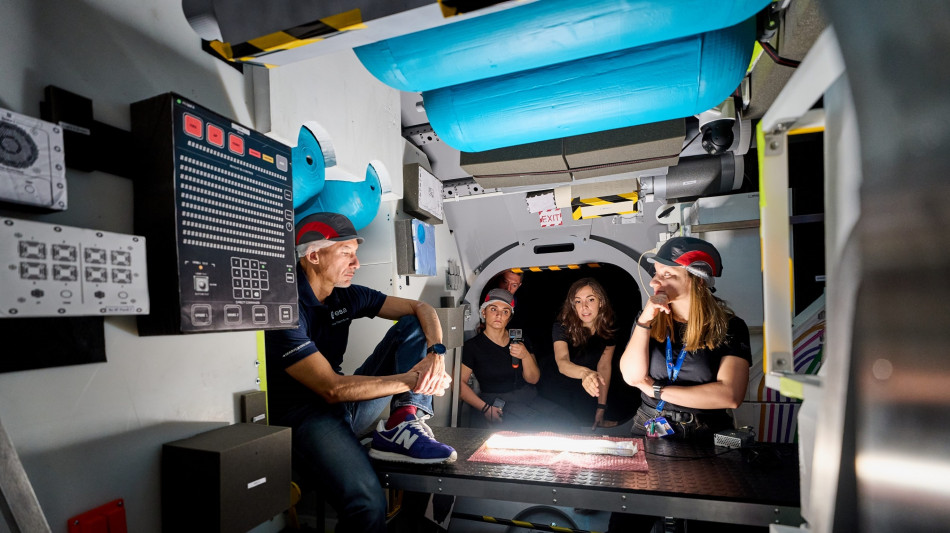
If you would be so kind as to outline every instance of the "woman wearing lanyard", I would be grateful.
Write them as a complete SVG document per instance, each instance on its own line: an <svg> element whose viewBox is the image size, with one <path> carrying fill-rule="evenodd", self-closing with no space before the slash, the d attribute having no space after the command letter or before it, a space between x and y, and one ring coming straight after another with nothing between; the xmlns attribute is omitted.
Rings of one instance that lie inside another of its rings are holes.
<svg viewBox="0 0 950 533"><path fill-rule="evenodd" d="M664 243L649 261L655 264L655 275L649 283L654 292L637 319L627 346L620 360L620 368L625 382L640 389L643 402L635 417L632 432L637 435L711 442L714 432L733 427L733 421L727 410L738 407L745 397L751 362L748 327L722 300L714 296L714 278L722 275L721 256L712 244L694 237L675 237ZM620 531L617 522L619 514L611 518L611 530ZM624 520L623 531L633 530L627 522L635 517L628 515Z"/></svg>

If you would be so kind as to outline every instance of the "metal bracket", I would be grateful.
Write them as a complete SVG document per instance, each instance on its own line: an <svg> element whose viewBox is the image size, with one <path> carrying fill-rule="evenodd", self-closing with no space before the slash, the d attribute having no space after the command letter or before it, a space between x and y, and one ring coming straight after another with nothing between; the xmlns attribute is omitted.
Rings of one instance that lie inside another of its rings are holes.
<svg viewBox="0 0 950 533"><path fill-rule="evenodd" d="M765 156L781 156L784 152L785 140L786 134L784 133L765 133Z"/></svg>
<svg viewBox="0 0 950 533"><path fill-rule="evenodd" d="M412 143L418 147L429 144L442 142L438 135L433 129L429 123L403 129L403 137L409 139Z"/></svg>
<svg viewBox="0 0 950 533"><path fill-rule="evenodd" d="M452 185L443 185L442 192L443 201L444 200L494 193L499 190L495 188L485 188L480 185L473 179L467 180L453 180Z"/></svg>

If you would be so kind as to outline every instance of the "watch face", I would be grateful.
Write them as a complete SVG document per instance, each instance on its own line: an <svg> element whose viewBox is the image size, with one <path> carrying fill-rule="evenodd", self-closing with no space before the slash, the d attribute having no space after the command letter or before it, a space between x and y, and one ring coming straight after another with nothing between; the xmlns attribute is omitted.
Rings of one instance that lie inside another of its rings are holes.
<svg viewBox="0 0 950 533"><path fill-rule="evenodd" d="M440 343L436 344L435 344L428 348L427 352L430 352L438 354L444 354L446 353L446 349L444 345Z"/></svg>

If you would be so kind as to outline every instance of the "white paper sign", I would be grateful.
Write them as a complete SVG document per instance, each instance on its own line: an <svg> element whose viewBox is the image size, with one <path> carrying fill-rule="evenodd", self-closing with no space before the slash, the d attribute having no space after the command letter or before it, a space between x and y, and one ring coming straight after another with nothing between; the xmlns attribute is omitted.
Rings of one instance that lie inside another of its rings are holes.
<svg viewBox="0 0 950 533"><path fill-rule="evenodd" d="M444 220L442 200L442 184L435 176L428 172L420 166L419 169L419 207L431 214L440 220Z"/></svg>
<svg viewBox="0 0 950 533"><path fill-rule="evenodd" d="M526 202L528 211L533 213L538 212L555 209L556 207L554 190L528 193L526 196Z"/></svg>
<svg viewBox="0 0 950 533"><path fill-rule="evenodd" d="M540 226L542 227L559 226L563 224L562 213L561 209L552 209L539 212L539 216Z"/></svg>

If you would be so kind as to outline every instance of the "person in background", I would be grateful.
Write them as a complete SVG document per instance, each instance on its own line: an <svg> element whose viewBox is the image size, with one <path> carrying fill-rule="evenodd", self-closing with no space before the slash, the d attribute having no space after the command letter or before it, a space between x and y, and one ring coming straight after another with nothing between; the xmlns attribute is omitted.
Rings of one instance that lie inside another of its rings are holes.
<svg viewBox="0 0 950 533"><path fill-rule="evenodd" d="M299 325L295 328L265 331L269 410L273 424L292 427L292 459L295 470L303 476L304 483L317 489L338 513L337 532L385 532L387 500L369 458L416 463L436 463L456 461L456 450L437 441L424 420L433 414L432 395L442 395L452 382L445 369L441 327L434 308L422 302L390 296L351 282L360 265L356 250L363 241L347 217L332 213L315 213L300 220L296 226ZM398 321L353 375L344 375L341 369L351 322L359 317L377 317ZM357 437L370 429L388 403L392 414L376 426L368 454Z"/></svg>
<svg viewBox="0 0 950 533"><path fill-rule="evenodd" d="M524 280L524 272L516 272L511 269L504 270L498 279L498 283L497 288L504 290L512 294L512 305L517 306L517 299L514 295L522 285ZM523 331L526 321L522 319L521 315L513 315L507 327Z"/></svg>
<svg viewBox="0 0 950 533"><path fill-rule="evenodd" d="M559 372L568 378L579 380L581 387L571 387L566 390L568 405L574 406L574 414L580 424L592 424L592 428L616 425L604 420L611 377L612 360L615 348L613 321L614 315L603 287L594 278L582 278L571 285L561 311L552 329L554 356Z"/></svg>
<svg viewBox="0 0 950 533"><path fill-rule="evenodd" d="M557 423L559 407L539 396L535 387L541 377L540 369L527 339L516 340L512 339L506 326L515 312L514 297L509 291L495 288L489 292L479 311L484 330L464 344L460 380L460 398L478 412L471 425L475 427L499 426L511 430L535 430L550 429L551 425ZM476 393L468 383L473 374L477 378L481 393Z"/></svg>
<svg viewBox="0 0 950 533"><path fill-rule="evenodd" d="M747 325L720 299L714 296L714 278L722 275L722 261L718 250L710 243L694 237L675 237L664 243L649 261L655 264L655 274L650 282L654 295L649 298L636 321L628 344L621 357L620 368L624 380L641 391L642 403L635 417L632 430L635 436L662 437L712 443L714 433L735 426L727 409L737 408L745 398L751 363L750 337ZM658 517L616 514L611 517L609 532L650 531ZM704 523L691 524L690 531L699 530Z"/></svg>
<svg viewBox="0 0 950 533"><path fill-rule="evenodd" d="M499 280L498 288L505 290L513 295L517 292L523 281L524 274L520 272L514 272L511 268L502 272L501 278Z"/></svg>

